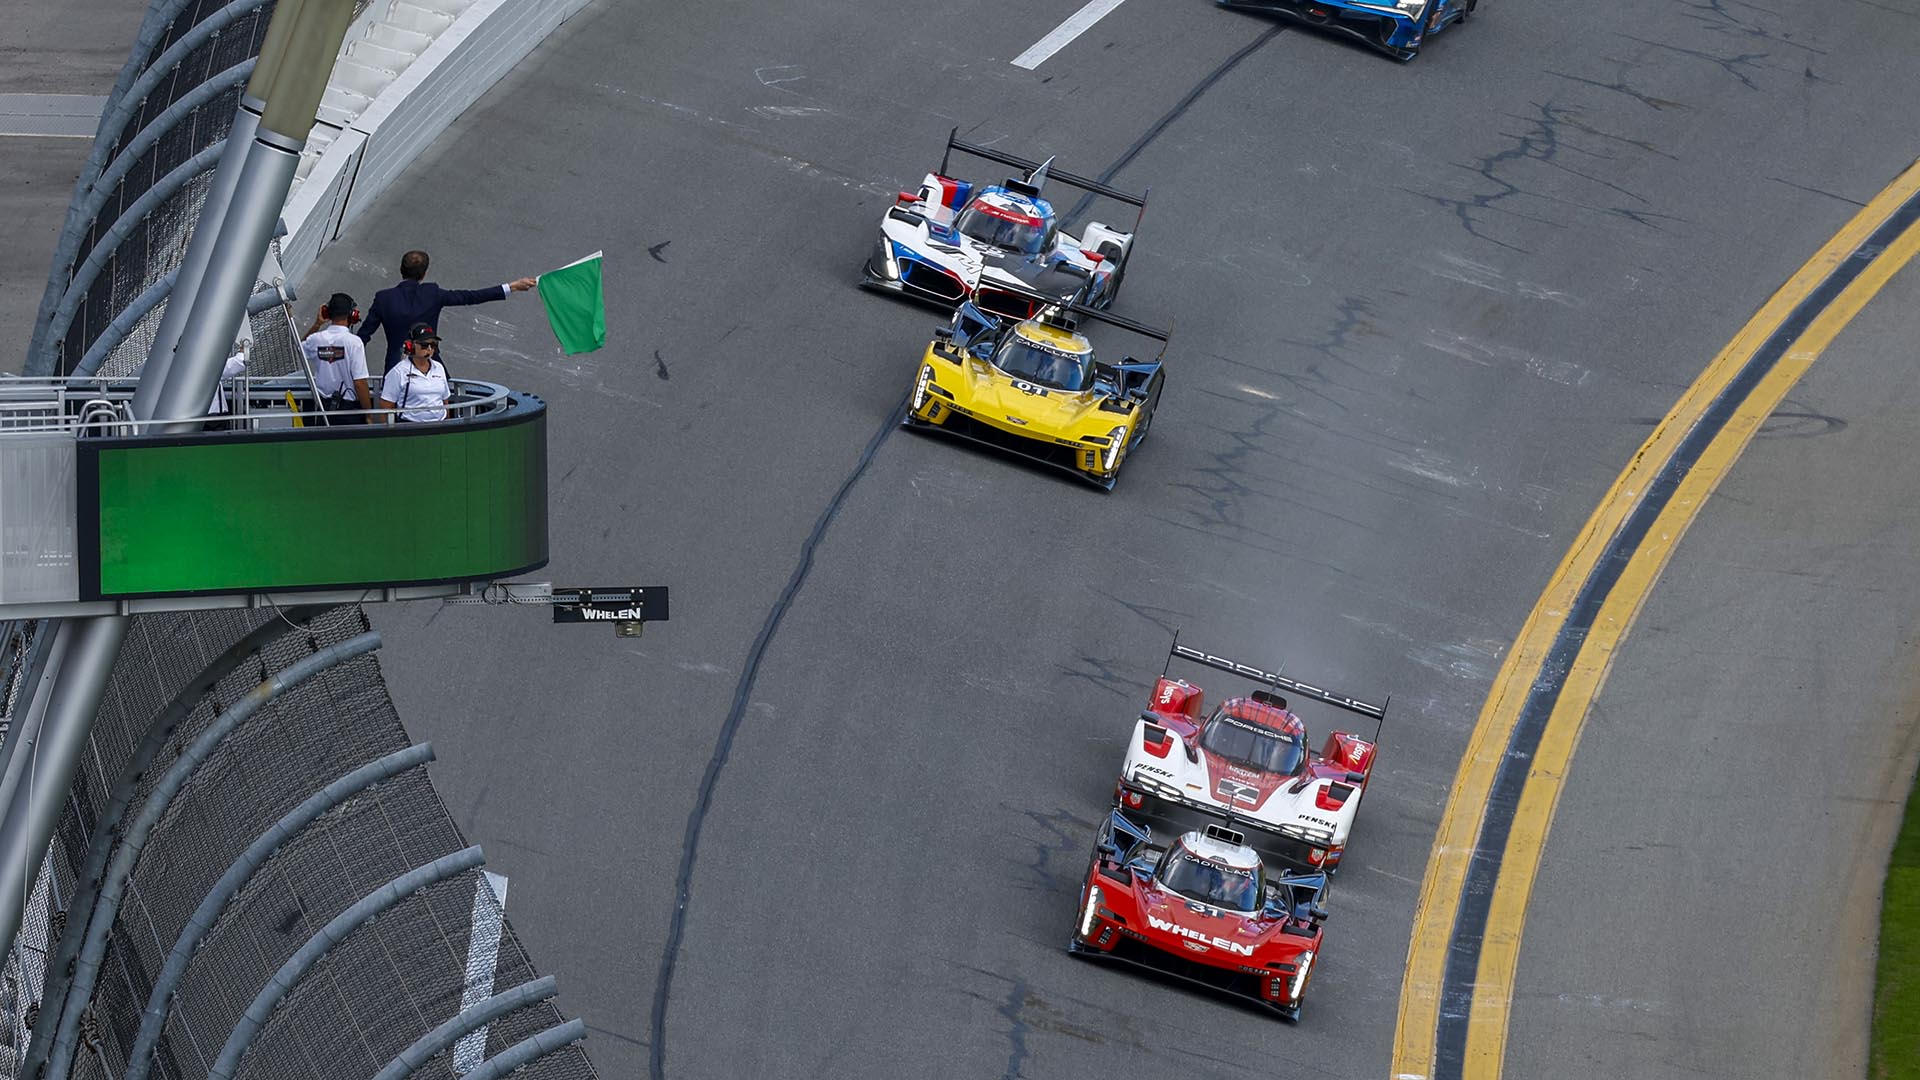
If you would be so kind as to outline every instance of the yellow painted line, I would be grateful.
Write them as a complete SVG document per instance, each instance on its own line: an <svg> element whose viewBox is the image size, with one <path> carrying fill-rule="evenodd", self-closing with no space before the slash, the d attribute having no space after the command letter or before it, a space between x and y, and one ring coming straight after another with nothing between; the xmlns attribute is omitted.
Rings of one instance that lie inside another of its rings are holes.
<svg viewBox="0 0 1920 1080"><path fill-rule="evenodd" d="M1578 535L1533 608L1497 676L1462 757L1432 849L1415 916L1400 1001L1391 1075L1398 1080L1420 1080L1433 1075L1441 990L1449 942L1459 909L1462 888L1495 777L1530 689L1577 595L1617 530L1689 431L1756 352L1836 268L1920 189L1920 162L1914 164L1868 204L1782 286L1701 373L1635 454ZM1469 1030L1466 1077L1497 1077L1504 1054L1508 1007L1527 899L1565 771L1587 710L1618 644L1687 523L1757 427L1823 348L1912 254L1920 234L1911 228L1814 321L1709 447L1624 570L1565 684L1536 755L1509 834L1507 852L1485 933Z"/></svg>

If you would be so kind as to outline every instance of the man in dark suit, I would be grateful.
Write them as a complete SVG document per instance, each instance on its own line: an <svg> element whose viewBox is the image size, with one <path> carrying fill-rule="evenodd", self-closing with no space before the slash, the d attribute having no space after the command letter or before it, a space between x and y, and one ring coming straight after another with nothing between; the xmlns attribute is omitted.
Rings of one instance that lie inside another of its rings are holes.
<svg viewBox="0 0 1920 1080"><path fill-rule="evenodd" d="M450 290L424 280L430 257L422 250L407 251L401 261L401 281L393 287L378 291L360 327L355 331L363 342L370 342L376 328L385 328L387 344L383 371L391 370L403 361L402 347L412 326L418 323L439 326L443 307L463 306L503 299L512 293L534 289L537 279L527 277L489 288L469 290Z"/></svg>

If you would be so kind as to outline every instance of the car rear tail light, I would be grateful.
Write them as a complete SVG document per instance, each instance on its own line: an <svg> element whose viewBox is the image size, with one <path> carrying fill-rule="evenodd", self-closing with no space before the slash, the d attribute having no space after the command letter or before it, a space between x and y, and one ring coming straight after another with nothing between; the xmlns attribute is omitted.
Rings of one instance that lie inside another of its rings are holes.
<svg viewBox="0 0 1920 1080"><path fill-rule="evenodd" d="M1105 946L1110 943L1114 935L1114 928L1108 925L1102 932L1097 942L1100 946Z"/></svg>
<svg viewBox="0 0 1920 1080"><path fill-rule="evenodd" d="M1137 809L1143 805L1144 800L1143 795L1139 792L1131 790L1124 790L1122 800L1128 808Z"/></svg>
<svg viewBox="0 0 1920 1080"><path fill-rule="evenodd" d="M1316 805L1322 810L1339 810L1356 789L1352 785L1334 782L1320 787L1316 793Z"/></svg>
<svg viewBox="0 0 1920 1080"><path fill-rule="evenodd" d="M1322 865L1326 857L1327 853L1326 849L1316 847L1310 850L1307 855L1308 862L1314 866L1318 866Z"/></svg>

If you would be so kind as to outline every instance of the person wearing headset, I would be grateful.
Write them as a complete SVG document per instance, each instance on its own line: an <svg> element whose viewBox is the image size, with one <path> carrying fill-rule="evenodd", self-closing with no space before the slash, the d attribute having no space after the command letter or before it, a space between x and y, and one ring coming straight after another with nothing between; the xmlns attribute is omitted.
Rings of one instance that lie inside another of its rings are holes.
<svg viewBox="0 0 1920 1080"><path fill-rule="evenodd" d="M368 386L369 376L363 343L351 328L361 317L351 296L337 291L320 310L301 346L312 371L320 408L326 412L360 410L370 412L363 420L372 421L372 404Z"/></svg>
<svg viewBox="0 0 1920 1080"><path fill-rule="evenodd" d="M451 384L445 368L437 356L439 339L432 326L420 321L411 327L403 343L403 362L386 373L381 392L380 408L389 412L389 422L395 413L400 423L423 423L444 420L447 416L447 403L451 395Z"/></svg>

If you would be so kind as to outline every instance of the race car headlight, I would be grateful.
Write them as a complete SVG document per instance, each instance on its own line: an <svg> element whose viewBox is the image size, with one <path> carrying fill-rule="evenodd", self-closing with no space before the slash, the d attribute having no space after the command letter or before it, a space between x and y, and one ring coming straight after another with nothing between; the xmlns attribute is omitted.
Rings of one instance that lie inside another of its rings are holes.
<svg viewBox="0 0 1920 1080"><path fill-rule="evenodd" d="M1297 963L1297 968L1291 979L1289 986L1289 999L1297 1002L1304 989L1314 957L1313 951L1305 951L1300 954Z"/></svg>
<svg viewBox="0 0 1920 1080"><path fill-rule="evenodd" d="M1395 8L1417 20L1424 12L1428 5L1429 0L1393 0Z"/></svg>
<svg viewBox="0 0 1920 1080"><path fill-rule="evenodd" d="M1079 935L1084 939L1090 937L1096 918L1097 912L1104 902L1104 894L1098 885L1090 887L1084 910L1079 924Z"/></svg>
<svg viewBox="0 0 1920 1080"><path fill-rule="evenodd" d="M918 411L924 404L927 396L928 386L934 372L930 365L923 365L923 368L917 380L911 406L912 411Z"/></svg>
<svg viewBox="0 0 1920 1080"><path fill-rule="evenodd" d="M1114 469L1120 453L1124 446L1124 438L1126 429L1122 427L1116 427L1108 435L1110 442L1103 458L1103 470L1110 472Z"/></svg>
<svg viewBox="0 0 1920 1080"><path fill-rule="evenodd" d="M876 270L885 280L898 280L900 276L898 265L894 255L893 243L883 236L877 244L873 261Z"/></svg>

